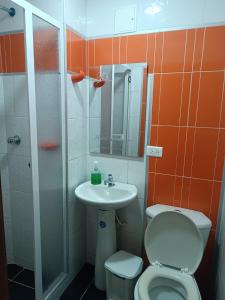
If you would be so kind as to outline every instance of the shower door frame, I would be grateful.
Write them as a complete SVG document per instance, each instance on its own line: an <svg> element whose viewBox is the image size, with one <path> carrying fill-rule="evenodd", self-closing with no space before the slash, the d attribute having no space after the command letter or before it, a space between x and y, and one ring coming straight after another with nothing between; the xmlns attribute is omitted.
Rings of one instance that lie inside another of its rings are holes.
<svg viewBox="0 0 225 300"><path fill-rule="evenodd" d="M31 151L32 173L33 200L34 220L34 240L35 292L36 300L47 300L56 299L68 284L68 276L67 245L68 241L67 234L67 214L66 191L66 121L65 98L65 64L64 41L64 28L63 24L24 0L10 0L25 10L25 49L28 85L29 108L30 130ZM58 276L56 280L51 284L48 290L43 293L42 280L42 266L41 243L40 203L39 186L38 159L37 119L36 106L35 70L34 57L33 26L33 16L37 17L57 28L59 33L59 67L61 96L61 113L62 135L62 161L63 183L63 211L64 253L64 265L63 276Z"/></svg>
<svg viewBox="0 0 225 300"><path fill-rule="evenodd" d="M3 208L2 198L1 179L1 172L0 174L0 297L3 297L4 299L5 300L9 300L8 280L7 271L7 260L6 256L5 239L4 225Z"/></svg>

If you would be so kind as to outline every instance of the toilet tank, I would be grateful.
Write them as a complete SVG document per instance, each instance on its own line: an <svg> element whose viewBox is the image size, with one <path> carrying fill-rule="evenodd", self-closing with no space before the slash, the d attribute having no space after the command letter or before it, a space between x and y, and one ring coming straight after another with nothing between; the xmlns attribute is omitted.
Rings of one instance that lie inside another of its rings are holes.
<svg viewBox="0 0 225 300"><path fill-rule="evenodd" d="M176 211L181 212L192 220L195 224L199 230L203 238L204 244L205 247L206 245L210 231L212 225L211 220L202 213L198 211L183 208L172 206L157 204L152 206L151 206L146 209L146 213L148 221L149 222L158 214L162 212L169 211Z"/></svg>

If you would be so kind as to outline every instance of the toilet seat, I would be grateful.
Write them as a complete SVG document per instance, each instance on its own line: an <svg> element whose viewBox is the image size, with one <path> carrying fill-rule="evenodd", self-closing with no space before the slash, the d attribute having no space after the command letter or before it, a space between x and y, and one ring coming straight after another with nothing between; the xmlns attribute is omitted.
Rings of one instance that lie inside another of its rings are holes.
<svg viewBox="0 0 225 300"><path fill-rule="evenodd" d="M195 280L191 275L183 273L180 271L174 270L170 268L157 266L149 266L141 276L139 279L138 284L138 291L139 299L142 300L151 300L151 298L149 294L149 287L153 281L155 279L160 278L173 280L174 282L178 283L185 289L187 296L185 300L197 300L201 299L200 296L198 288Z"/></svg>
<svg viewBox="0 0 225 300"><path fill-rule="evenodd" d="M168 212L163 212L154 217L147 227L145 233L145 249L149 262L153 265L158 262L164 266L179 270L191 275L195 273L202 259L204 248L204 242L199 230L190 218L180 212L174 211L166 211Z"/></svg>
<svg viewBox="0 0 225 300"><path fill-rule="evenodd" d="M152 296L149 295L149 290L153 291L155 282L154 280L158 280L157 286L159 293L164 294L164 287L171 288L177 295L180 294L177 288L178 284L185 294L185 300L197 300L201 299L198 287L195 280L192 276L197 269L201 261L204 250L204 243L201 235L198 229L194 223L190 218L178 211L167 211L156 215L148 225L145 234L145 248L148 259L152 266L151 266L140 276L138 283L138 292L140 300L151 300Z"/></svg>

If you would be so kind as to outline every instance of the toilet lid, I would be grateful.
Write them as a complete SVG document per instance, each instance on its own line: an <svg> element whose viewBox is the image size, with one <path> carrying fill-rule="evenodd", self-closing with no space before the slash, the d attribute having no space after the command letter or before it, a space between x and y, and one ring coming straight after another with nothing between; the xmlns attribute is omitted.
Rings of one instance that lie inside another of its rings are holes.
<svg viewBox="0 0 225 300"><path fill-rule="evenodd" d="M200 232L192 220L180 212L174 211L167 211L156 215L148 225L145 234L145 247L148 258L151 264L158 262L163 265L174 268L182 269L189 274L194 274L198 267L201 261L204 250L204 243Z"/></svg>

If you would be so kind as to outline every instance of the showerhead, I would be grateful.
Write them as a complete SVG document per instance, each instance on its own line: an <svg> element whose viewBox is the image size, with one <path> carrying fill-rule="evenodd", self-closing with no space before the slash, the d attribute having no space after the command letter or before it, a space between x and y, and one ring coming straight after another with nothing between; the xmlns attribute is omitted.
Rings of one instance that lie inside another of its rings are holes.
<svg viewBox="0 0 225 300"><path fill-rule="evenodd" d="M0 5L0 10L2 10L8 13L10 17L14 17L16 13L16 10L13 8L12 7L8 9L8 8L5 7Z"/></svg>
<svg viewBox="0 0 225 300"><path fill-rule="evenodd" d="M8 11L9 15L12 17L14 17L16 13L16 10L14 8L10 8Z"/></svg>

